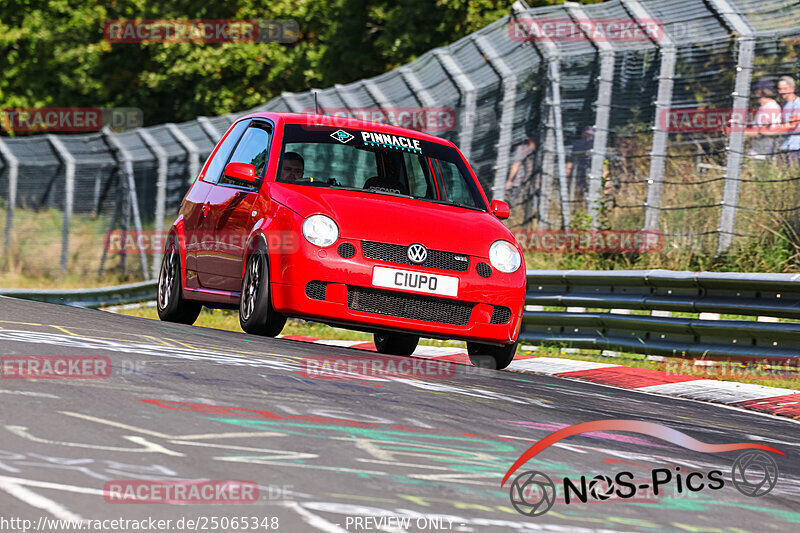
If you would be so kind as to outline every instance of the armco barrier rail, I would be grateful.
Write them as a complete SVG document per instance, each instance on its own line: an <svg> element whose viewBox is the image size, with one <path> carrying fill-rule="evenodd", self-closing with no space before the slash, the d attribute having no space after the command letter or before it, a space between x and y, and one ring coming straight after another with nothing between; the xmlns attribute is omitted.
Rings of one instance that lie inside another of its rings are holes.
<svg viewBox="0 0 800 533"><path fill-rule="evenodd" d="M107 305L114 305L152 300L156 297L157 281L146 281L136 283L107 287L86 289L50 290L26 289L0 289L0 296L4 296L53 303L89 308L96 308Z"/></svg>
<svg viewBox="0 0 800 533"><path fill-rule="evenodd" d="M800 320L800 274L698 273L661 270L635 271L527 271L526 309L520 340L532 343L560 343L576 348L618 350L644 354L680 357L781 359L800 357L800 323L776 322L777 317ZM104 288L54 291L21 289L0 289L0 295L92 308L155 299L156 282L149 281ZM672 312L690 316L708 313L755 317L770 317L765 320L740 320L704 319L682 316L669 316ZM649 311L655 314L626 314L632 311ZM544 308L567 308L567 311L548 311Z"/></svg>
<svg viewBox="0 0 800 533"><path fill-rule="evenodd" d="M647 271L528 271L526 309L520 338L527 342L563 343L572 347L592 349L606 349L678 357L781 359L800 356L800 323L776 322L776 317L800 319L800 274L700 273L651 270ZM709 320L671 316L671 312L686 314L714 313L753 317L770 317L765 320ZM532 305L541 310L545 307L565 307L574 312L531 311ZM629 310L656 311L658 315L627 314Z"/></svg>

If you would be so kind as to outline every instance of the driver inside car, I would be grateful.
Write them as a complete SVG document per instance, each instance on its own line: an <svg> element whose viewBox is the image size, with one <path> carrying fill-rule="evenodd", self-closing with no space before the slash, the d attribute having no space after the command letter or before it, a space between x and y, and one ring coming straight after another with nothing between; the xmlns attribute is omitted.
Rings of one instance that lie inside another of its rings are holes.
<svg viewBox="0 0 800 533"><path fill-rule="evenodd" d="M283 157L283 161L279 177L279 181L292 182L300 181L303 177L304 167L304 160L302 156L295 152L286 152Z"/></svg>

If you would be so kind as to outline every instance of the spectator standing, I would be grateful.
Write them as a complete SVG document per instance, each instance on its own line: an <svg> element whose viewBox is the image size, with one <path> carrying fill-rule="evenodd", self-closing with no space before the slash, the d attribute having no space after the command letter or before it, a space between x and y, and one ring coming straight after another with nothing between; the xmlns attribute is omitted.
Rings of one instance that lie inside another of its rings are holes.
<svg viewBox="0 0 800 533"><path fill-rule="evenodd" d="M591 154L594 144L595 129L591 126L585 126L582 131L581 138L572 143L570 157L566 164L566 169L567 179L569 186L569 195L571 200L580 202L585 195L587 188L587 176L591 163Z"/></svg>
<svg viewBox="0 0 800 533"><path fill-rule="evenodd" d="M782 115L782 123L778 130L781 133L794 133L786 137L781 141L780 149L785 155L789 163L800 164L800 98L795 94L796 86L794 78L790 76L782 76L779 80L777 85L780 96L783 102Z"/></svg>
<svg viewBox="0 0 800 533"><path fill-rule="evenodd" d="M506 183L505 188L508 193L506 197L510 205L520 205L526 200L536 202L535 211L538 215L538 200L540 193L540 173L535 172L537 139L533 133L527 133L525 142L516 147ZM523 191L528 193L523 199Z"/></svg>
<svg viewBox="0 0 800 533"><path fill-rule="evenodd" d="M746 136L756 137L752 142L749 150L750 156L762 158L773 155L777 150L776 140L773 135L781 125L782 119L781 106L773 99L776 94L772 82L766 79L760 79L754 88L753 95L758 98L759 107L753 116L751 126L745 132Z"/></svg>

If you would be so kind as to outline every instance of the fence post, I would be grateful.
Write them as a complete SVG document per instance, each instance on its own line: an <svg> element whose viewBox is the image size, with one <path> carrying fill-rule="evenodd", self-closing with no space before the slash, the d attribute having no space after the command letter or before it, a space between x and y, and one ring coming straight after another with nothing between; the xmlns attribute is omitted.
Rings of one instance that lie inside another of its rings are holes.
<svg viewBox="0 0 800 533"><path fill-rule="evenodd" d="M421 106L430 108L435 106L435 100L425 88L417 75L407 64L398 68L397 70L401 75L410 91Z"/></svg>
<svg viewBox="0 0 800 533"><path fill-rule="evenodd" d="M571 219L566 172L566 161L563 137L563 128L560 89L560 50L554 42L548 39L531 41L548 64L547 71L549 96L546 101L548 107L547 130L545 136L545 149L542 168L542 186L539 201L539 219L550 228L549 217L550 196L553 177L557 174L559 185L561 208L561 226L568 229ZM512 7L512 20L515 20L520 11L529 9L525 2L517 0ZM536 28L536 34L541 35L545 34L534 19L530 17L525 20L531 27L531 32ZM553 172L554 163L556 172Z"/></svg>
<svg viewBox="0 0 800 533"><path fill-rule="evenodd" d="M246 113L230 113L226 115L223 116L229 121L228 127L234 123L241 117L246 115Z"/></svg>
<svg viewBox="0 0 800 533"><path fill-rule="evenodd" d="M598 51L600 58L600 73L598 77L596 107L595 128L590 170L588 178L588 201L587 210L591 217L593 229L599 226L598 216L600 207L600 198L605 161L607 150L611 103L613 92L615 57L614 49L609 42L602 40L595 40L590 33L585 30L582 24L579 24L581 30ZM565 5L572 19L580 21L588 19L585 10L578 4L567 2Z"/></svg>
<svg viewBox="0 0 800 533"><path fill-rule="evenodd" d="M104 127L102 131L106 140L114 149L114 156L117 161L122 163L124 186L122 187L123 191L127 188L127 194L125 199L132 209L135 228L141 234L143 230L138 205L138 198L135 183L133 165L133 159L130 153L120 142L116 135L108 127ZM146 251L142 250L139 255L142 269L142 274L145 279L150 279L147 266ZM124 213L122 219L127 218ZM138 129L140 132L145 130Z"/></svg>
<svg viewBox="0 0 800 533"><path fill-rule="evenodd" d="M346 86L339 84L334 84L338 94L345 104L350 110L362 108L353 98L352 94L350 94ZM384 112L381 105L370 90L366 86L364 79L349 85L356 86L361 85L365 90L374 104ZM372 120L369 117L365 120Z"/></svg>
<svg viewBox="0 0 800 533"><path fill-rule="evenodd" d="M744 146L744 123L740 123L741 113L734 113L729 136L724 190L721 205L719 236L717 254L723 253L730 247L735 229L736 210L738 201L740 173ZM749 103L750 87L753 66L755 42L754 31L744 17L726 0L708 0L708 4L738 36L738 58L732 108L736 110L746 109Z"/></svg>
<svg viewBox="0 0 800 533"><path fill-rule="evenodd" d="M52 134L48 134L47 138L53 148L57 153L62 163L65 167L65 189L64 208L62 228L62 246L60 264L60 268L62 273L66 272L68 258L69 236L74 198L74 183L76 166L74 158L64 145L59 138Z"/></svg>
<svg viewBox="0 0 800 533"><path fill-rule="evenodd" d="M464 114L464 120L459 120L459 147L466 160L469 161L471 154L471 150L475 124L477 119L476 115L477 99L477 91L475 86L456 62L448 49L444 48L434 50L433 54L442 66L455 85L457 86L463 100Z"/></svg>
<svg viewBox="0 0 800 533"><path fill-rule="evenodd" d="M363 79L364 86L367 91L373 99L384 111L388 108L392 107L391 103L383 92L377 84L371 79Z"/></svg>
<svg viewBox="0 0 800 533"><path fill-rule="evenodd" d="M137 131L144 142L155 156L158 164L157 173L156 201L155 212L155 231L157 235L161 235L165 213L168 160L168 155L165 150L161 147L149 131L140 127ZM154 254L152 270L152 277L158 276L161 256L161 254ZM138 216L138 210L135 215Z"/></svg>
<svg viewBox="0 0 800 533"><path fill-rule="evenodd" d="M186 181L186 186L189 187L197 177L199 174L199 168L200 164L199 159L199 149L195 143L178 128L176 124L170 123L166 125L168 130L176 139L182 147L187 153L189 161L188 162L188 175Z"/></svg>
<svg viewBox="0 0 800 533"><path fill-rule="evenodd" d="M668 128L665 119L671 105L677 54L677 49L670 36L663 32L660 40L650 36L650 40L659 48L660 58L660 68L653 126L653 135L649 173L647 198L645 205L645 217L643 230L658 230L661 207L661 200L664 178L668 136ZM644 29L643 20L654 20L646 8L637 0L621 0L622 4L637 20L637 24Z"/></svg>
<svg viewBox="0 0 800 533"><path fill-rule="evenodd" d="M566 165L561 107L560 84L560 59L556 57L549 60L549 76L551 83L551 99L552 97L551 109L553 120L553 128L556 146L557 162L557 168L560 187L562 228L569 228L571 219L571 214L568 193L568 186L566 172Z"/></svg>
<svg viewBox="0 0 800 533"><path fill-rule="evenodd" d="M343 85L339 84L335 84L334 89L336 93L342 101L349 111L355 108L361 107L352 99L352 96Z"/></svg>
<svg viewBox="0 0 800 533"><path fill-rule="evenodd" d="M362 80L364 87L373 100L386 116L386 123L391 124L387 110L393 107L392 105L380 87L371 79Z"/></svg>
<svg viewBox="0 0 800 533"><path fill-rule="evenodd" d="M512 150L512 135L514 123L514 114L516 99L517 77L513 70L499 54L486 36L481 35L475 38L475 44L498 75L502 79L503 95L499 131L494 183L492 189L492 198L501 200L505 200L505 186Z"/></svg>
<svg viewBox="0 0 800 533"><path fill-rule="evenodd" d="M0 137L0 154L6 162L8 166L8 201L4 234L4 250L7 255L10 245L10 239L16 200L19 166L19 160Z"/></svg>
<svg viewBox="0 0 800 533"><path fill-rule="evenodd" d="M353 118L359 118L353 115L352 110L362 108L354 99L352 95L343 84L335 84L334 88L337 94L347 108L348 110L348 115ZM356 163L358 165L367 165L368 161L367 160L370 154L360 149L358 152ZM371 120L371 116L365 119L367 120Z"/></svg>
<svg viewBox="0 0 800 533"><path fill-rule="evenodd" d="M197 120L206 134L208 135L211 141L215 144L221 139L222 135L214 126L207 117L198 117Z"/></svg>
<svg viewBox="0 0 800 533"><path fill-rule="evenodd" d="M304 113L303 108L297 100L297 95L293 93L284 92L280 95L284 100L292 113Z"/></svg>
<svg viewBox="0 0 800 533"><path fill-rule="evenodd" d="M407 65L403 65L397 69L410 91L418 102L420 105L432 107L435 103L433 98L424 87L416 73Z"/></svg>
<svg viewBox="0 0 800 533"><path fill-rule="evenodd" d="M555 136L555 127L554 110L551 104L552 100L551 94L552 90L548 84L546 91L546 102L548 106L547 113L545 120L545 133L543 146L544 152L542 163L542 177L541 190L539 202L539 211L538 215L541 222L548 230L554 226L550 221L550 207L553 182L556 178L555 159L556 161ZM527 220L527 212L524 220Z"/></svg>

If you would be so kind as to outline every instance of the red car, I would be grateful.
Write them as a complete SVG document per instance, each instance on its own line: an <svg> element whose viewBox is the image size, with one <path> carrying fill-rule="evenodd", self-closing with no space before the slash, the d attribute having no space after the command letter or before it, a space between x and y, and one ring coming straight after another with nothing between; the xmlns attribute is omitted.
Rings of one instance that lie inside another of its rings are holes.
<svg viewBox="0 0 800 533"><path fill-rule="evenodd" d="M468 163L452 142L418 132L388 125L317 115L258 113L238 119L221 139L183 200L179 216L170 229L158 283L158 313L162 320L192 324L202 307L239 308L241 328L249 333L271 336L279 334L289 316L372 332L378 352L406 356L415 350L420 336L465 340L473 364L504 369L513 359L524 306L526 278L521 249L510 231L498 220L509 217L509 206L500 200L489 203Z"/></svg>

